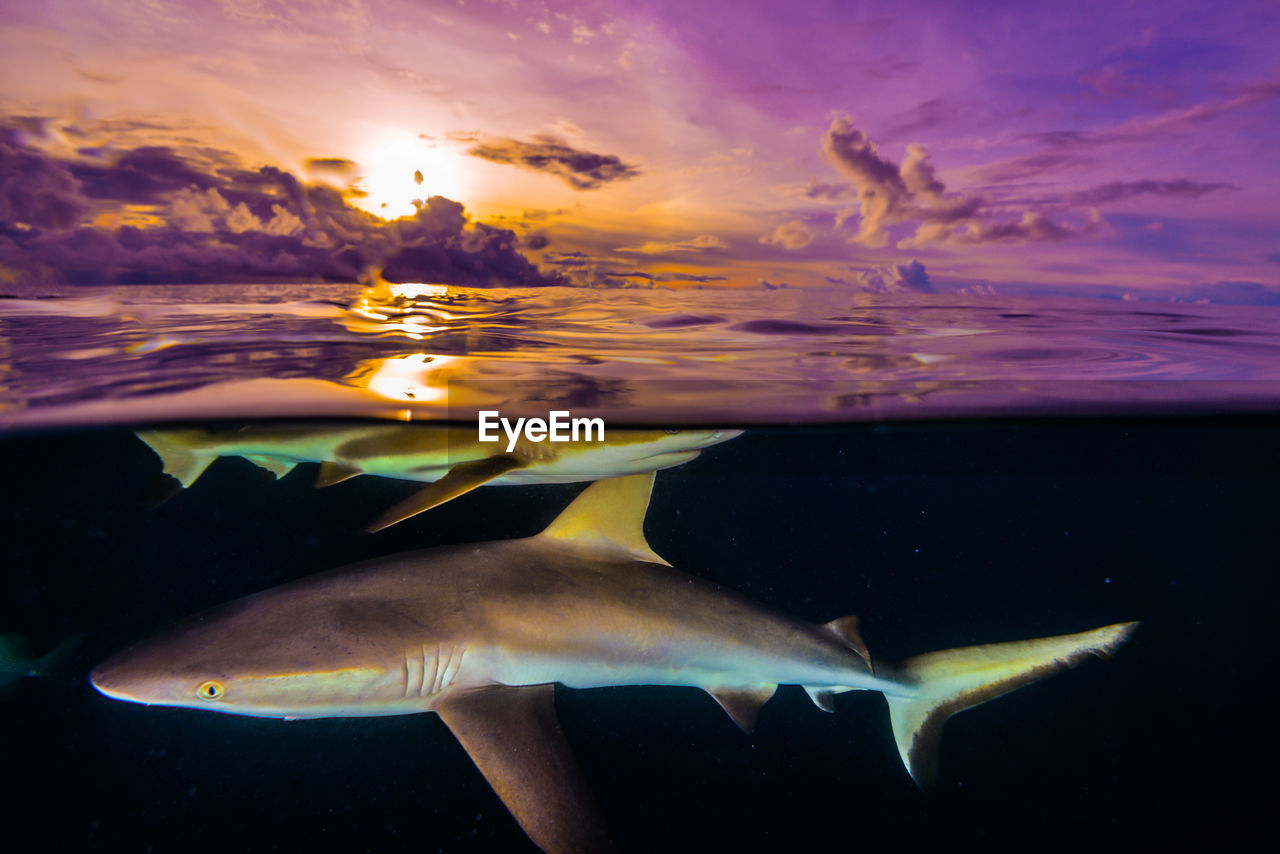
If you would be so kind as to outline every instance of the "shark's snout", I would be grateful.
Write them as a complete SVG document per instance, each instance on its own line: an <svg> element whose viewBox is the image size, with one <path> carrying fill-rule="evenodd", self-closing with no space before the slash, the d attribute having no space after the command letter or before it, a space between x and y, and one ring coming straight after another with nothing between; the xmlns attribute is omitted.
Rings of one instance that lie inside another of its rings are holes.
<svg viewBox="0 0 1280 854"><path fill-rule="evenodd" d="M113 699L134 702L148 702L138 693L139 680L138 676L127 658L122 654L113 657L95 667L89 675L89 681L95 689L104 695Z"/></svg>

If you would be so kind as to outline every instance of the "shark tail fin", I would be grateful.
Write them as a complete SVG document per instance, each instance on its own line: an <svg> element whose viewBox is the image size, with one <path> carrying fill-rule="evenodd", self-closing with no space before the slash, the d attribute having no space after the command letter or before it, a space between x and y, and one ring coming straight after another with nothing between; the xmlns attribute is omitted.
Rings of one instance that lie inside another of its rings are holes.
<svg viewBox="0 0 1280 854"><path fill-rule="evenodd" d="M928 790L936 781L942 726L950 716L1071 667L1092 655L1108 657L1136 630L1137 622L1117 624L1081 633L1016 642L951 649L918 656L900 664L896 671L907 681L914 682L919 693L912 697L887 696L894 737L904 764L917 785Z"/></svg>
<svg viewBox="0 0 1280 854"><path fill-rule="evenodd" d="M217 454L201 453L193 449L189 438L196 435L198 431L138 431L136 435L160 457L164 472L179 481L183 488L189 487L208 467L217 458Z"/></svg>

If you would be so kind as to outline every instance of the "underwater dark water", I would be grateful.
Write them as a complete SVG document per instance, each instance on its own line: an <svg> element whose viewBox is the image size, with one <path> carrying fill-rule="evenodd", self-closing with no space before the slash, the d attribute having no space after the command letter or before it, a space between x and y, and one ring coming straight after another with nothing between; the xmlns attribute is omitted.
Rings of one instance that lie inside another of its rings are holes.
<svg viewBox="0 0 1280 854"><path fill-rule="evenodd" d="M1273 526L1280 499L1280 424L1274 421L1183 420L1019 421L754 429L683 466L659 473L645 529L651 543L671 563L796 617L817 621L858 613L872 654L889 661L932 649L1077 631L1123 620L1142 620L1140 631L1109 661L1096 660L956 717L945 728L939 788L927 797L914 788L895 753L883 699L859 692L839 696L836 715L819 711L798 688L784 688L764 707L755 735L743 735L705 692L682 688L558 689L560 719L624 851L831 848L895 845L1037 849L1060 846L1148 845L1204 839L1229 850L1260 827L1270 800L1268 731L1277 698L1270 627L1277 590ZM86 682L87 670L111 653L178 617L285 581L369 557L435 545L529 535L548 523L582 486L485 487L374 536L357 533L367 519L412 490L408 483L365 477L316 491L307 465L275 483L242 459L218 461L191 489L152 509L143 505L160 463L132 433L118 430L14 435L0 440L5 479L0 525L5 551L0 629L28 637L37 653L78 632L85 635L65 674L13 682L1 695L6 827L21 827L42 847L131 851L240 850L533 850L436 715L286 722L113 702Z"/></svg>

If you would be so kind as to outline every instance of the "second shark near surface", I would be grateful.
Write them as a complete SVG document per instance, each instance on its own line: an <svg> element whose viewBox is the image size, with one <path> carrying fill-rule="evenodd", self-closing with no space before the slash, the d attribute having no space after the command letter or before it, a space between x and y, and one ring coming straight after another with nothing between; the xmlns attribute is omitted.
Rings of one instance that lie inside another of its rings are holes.
<svg viewBox="0 0 1280 854"><path fill-rule="evenodd" d="M752 730L759 710L781 684L802 685L817 705L831 712L835 693L866 689L884 694L899 753L913 778L923 786L934 780L943 723L952 715L1076 664L1090 655L1110 655L1137 625L1127 622L1076 634L928 653L890 667L870 658L852 616L819 625L796 620L675 569L651 550L641 531L653 478L650 473L591 484L544 532L529 538L438 548L377 559L292 582L197 615L103 663L90 676L95 687L109 697L127 701L287 719L438 712L529 837L546 852L610 850L609 831L559 726L553 703L554 682L577 688L629 685L691 686L706 689L744 730Z"/></svg>
<svg viewBox="0 0 1280 854"><path fill-rule="evenodd" d="M301 463L320 463L317 486L331 485L362 474L430 483L368 524L369 532L383 529L484 485L513 485L586 481L657 471L696 459L702 449L736 437L743 431L727 429L662 430L608 428L603 438L553 442L533 442L526 439L480 442L477 427L451 424L372 423L266 424L220 429L197 428L139 431L137 435L160 457L165 471L184 488L190 486L219 457L242 457L282 477Z"/></svg>

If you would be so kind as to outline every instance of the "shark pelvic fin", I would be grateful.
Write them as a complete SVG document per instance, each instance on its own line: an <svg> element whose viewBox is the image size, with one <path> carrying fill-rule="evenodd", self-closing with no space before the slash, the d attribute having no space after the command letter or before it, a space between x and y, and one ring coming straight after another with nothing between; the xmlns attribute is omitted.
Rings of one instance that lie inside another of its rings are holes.
<svg viewBox="0 0 1280 854"><path fill-rule="evenodd" d="M617 549L638 560L670 566L668 562L653 551L644 537L643 524L655 475L648 473L597 481L588 486L539 536L549 539Z"/></svg>
<svg viewBox="0 0 1280 854"><path fill-rule="evenodd" d="M444 476L416 492L381 515L366 527L366 533L374 533L444 503L512 470L526 466L528 461L514 454L500 454L492 457L460 463L449 470Z"/></svg>
<svg viewBox="0 0 1280 854"><path fill-rule="evenodd" d="M533 842L546 852L604 852L614 850L602 814L561 730L555 714L552 684L527 687L494 686L468 692L441 704L437 711L518 823Z"/></svg>
<svg viewBox="0 0 1280 854"><path fill-rule="evenodd" d="M938 757L943 724L952 715L1074 666L1091 655L1108 657L1136 630L1137 622L1117 624L1081 633L1017 642L968 647L935 652L908 659L896 671L916 684L919 693L913 697L887 697L894 736L903 761L916 784L927 789L936 782Z"/></svg>
<svg viewBox="0 0 1280 854"><path fill-rule="evenodd" d="M247 460L265 470L272 473L276 478L282 478L294 469L298 465L296 461L288 460L275 457L263 456L246 456Z"/></svg>
<svg viewBox="0 0 1280 854"><path fill-rule="evenodd" d="M352 465L331 461L322 461L315 481L314 488L322 488L334 485L363 474L361 469Z"/></svg>
<svg viewBox="0 0 1280 854"><path fill-rule="evenodd" d="M750 734L754 731L760 710L776 691L777 685L764 685L751 688L739 689L706 689L743 732Z"/></svg>
<svg viewBox="0 0 1280 854"><path fill-rule="evenodd" d="M183 488L189 487L207 468L217 458L217 454L205 454L194 452L182 441L182 437L188 434L195 434L199 431L139 431L135 434L159 456L165 473L177 479Z"/></svg>

